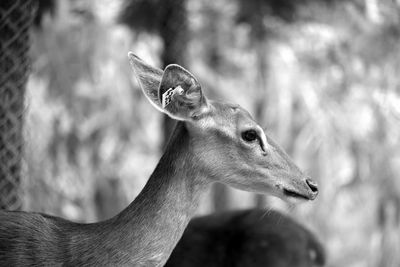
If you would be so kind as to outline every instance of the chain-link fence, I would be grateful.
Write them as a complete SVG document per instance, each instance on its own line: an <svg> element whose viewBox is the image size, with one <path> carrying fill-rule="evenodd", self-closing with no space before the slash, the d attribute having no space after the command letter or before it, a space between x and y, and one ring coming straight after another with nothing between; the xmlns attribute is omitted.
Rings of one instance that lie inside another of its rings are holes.
<svg viewBox="0 0 400 267"><path fill-rule="evenodd" d="M0 59L0 208L13 210L20 209L22 204L21 198L19 193L20 189L21 176L21 163L23 139L22 135L25 87L28 75L29 65L28 51L29 49L29 28L33 21L34 13L34 2L31 0L21 0L13 1L2 1L0 5L0 34L1 38Z"/></svg>

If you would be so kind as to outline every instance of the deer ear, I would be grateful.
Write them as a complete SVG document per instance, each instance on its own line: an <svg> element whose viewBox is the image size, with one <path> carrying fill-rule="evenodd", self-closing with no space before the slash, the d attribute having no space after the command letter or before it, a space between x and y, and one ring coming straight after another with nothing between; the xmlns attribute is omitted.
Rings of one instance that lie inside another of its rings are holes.
<svg viewBox="0 0 400 267"><path fill-rule="evenodd" d="M164 71L149 65L131 52L129 52L128 55L133 70L134 70L140 86L147 99L160 111L165 113L174 119L181 120L189 120L207 111L208 106L207 101L202 92L200 85L194 76L182 67L174 64L167 66Z"/></svg>
<svg viewBox="0 0 400 267"><path fill-rule="evenodd" d="M196 78L188 71L179 65L171 64L166 67L159 88L159 100L165 113L166 113L171 117L178 120L190 120L208 111L207 99L203 94L201 87Z"/></svg>
<svg viewBox="0 0 400 267"><path fill-rule="evenodd" d="M132 68L138 80L140 86L144 94L150 102L152 104L160 111L164 112L164 111L159 100L158 91L161 81L163 74L162 70L151 66L147 64L134 54L131 52L129 52L128 55L130 62Z"/></svg>

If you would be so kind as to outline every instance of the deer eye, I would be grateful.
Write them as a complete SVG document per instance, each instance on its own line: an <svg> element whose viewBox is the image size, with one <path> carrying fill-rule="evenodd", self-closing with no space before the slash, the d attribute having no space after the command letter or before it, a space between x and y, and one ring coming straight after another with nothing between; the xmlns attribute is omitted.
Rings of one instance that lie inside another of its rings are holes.
<svg viewBox="0 0 400 267"><path fill-rule="evenodd" d="M247 130L242 133L242 139L247 142L253 142L258 139L258 135L256 131L251 129L252 130Z"/></svg>

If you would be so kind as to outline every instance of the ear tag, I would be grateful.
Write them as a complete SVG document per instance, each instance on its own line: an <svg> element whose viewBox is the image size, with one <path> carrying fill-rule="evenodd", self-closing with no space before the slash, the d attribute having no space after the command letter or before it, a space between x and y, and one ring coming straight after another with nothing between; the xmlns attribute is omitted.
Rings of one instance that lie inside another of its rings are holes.
<svg viewBox="0 0 400 267"><path fill-rule="evenodd" d="M174 88L170 88L163 93L162 98L162 107L164 108L168 105L169 105L173 98L175 94L181 95L184 93L184 89L180 86L178 86Z"/></svg>

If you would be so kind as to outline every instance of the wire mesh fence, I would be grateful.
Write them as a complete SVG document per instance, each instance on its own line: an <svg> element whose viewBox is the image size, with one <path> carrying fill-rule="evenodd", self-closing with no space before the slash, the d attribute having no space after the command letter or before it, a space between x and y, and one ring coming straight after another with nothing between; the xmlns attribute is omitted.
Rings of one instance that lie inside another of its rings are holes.
<svg viewBox="0 0 400 267"><path fill-rule="evenodd" d="M25 87L28 75L29 65L28 50L29 52L29 29L32 23L34 15L34 2L30 0L25 1L20 0L18 1L2 1L0 8L0 34L1 38L0 59L0 168L0 208L13 210L20 209L22 204L20 195L21 171L21 162L23 142L22 130L23 126L23 119Z"/></svg>

